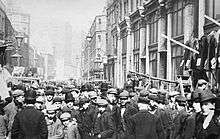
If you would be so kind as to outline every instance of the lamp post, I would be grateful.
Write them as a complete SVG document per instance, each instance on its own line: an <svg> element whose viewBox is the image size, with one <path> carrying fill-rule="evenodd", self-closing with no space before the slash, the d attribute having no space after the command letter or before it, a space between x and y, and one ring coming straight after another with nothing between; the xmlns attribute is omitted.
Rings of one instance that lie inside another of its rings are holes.
<svg viewBox="0 0 220 139"><path fill-rule="evenodd" d="M20 58L23 56L18 53L18 52L21 46L21 44L23 40L24 37L23 36L19 34L20 35L18 35L15 37L17 42L16 49L15 55L14 53L11 57L14 58L18 59L17 60L18 65L17 63L18 68L20 65Z"/></svg>

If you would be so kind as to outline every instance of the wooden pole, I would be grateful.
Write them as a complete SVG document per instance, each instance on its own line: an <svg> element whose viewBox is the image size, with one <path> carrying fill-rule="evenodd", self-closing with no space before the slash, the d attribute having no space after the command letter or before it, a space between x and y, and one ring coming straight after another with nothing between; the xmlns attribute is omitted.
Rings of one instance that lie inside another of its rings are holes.
<svg viewBox="0 0 220 139"><path fill-rule="evenodd" d="M214 19L206 15L204 15L205 18L211 21L217 25L220 26L220 23Z"/></svg>
<svg viewBox="0 0 220 139"><path fill-rule="evenodd" d="M129 71L130 73L139 75L140 76L141 76L152 79L153 80L157 80L170 83L178 83L180 82L168 80L161 78L151 76L147 74L144 74L132 71Z"/></svg>
<svg viewBox="0 0 220 139"><path fill-rule="evenodd" d="M163 34L161 34L161 36L179 45L195 53L199 54L199 51L196 50L192 48L187 46L184 44L180 43L180 42L173 39Z"/></svg>

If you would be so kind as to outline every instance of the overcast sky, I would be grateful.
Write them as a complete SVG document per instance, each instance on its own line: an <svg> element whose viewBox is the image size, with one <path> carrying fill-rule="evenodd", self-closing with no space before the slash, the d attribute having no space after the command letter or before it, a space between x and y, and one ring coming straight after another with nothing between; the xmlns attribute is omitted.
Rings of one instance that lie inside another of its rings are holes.
<svg viewBox="0 0 220 139"><path fill-rule="evenodd" d="M66 21L70 23L72 25L74 34L73 37L74 47L81 47L81 37L82 32L88 32L88 30L95 16L102 13L105 5L105 0L18 0L24 12L28 12L31 16L31 30L32 38L30 39L33 39L35 43L39 41L37 40L42 38L37 37L36 32L37 34L37 30L41 30L40 28L45 24L51 22L62 21ZM36 43L35 46L37 45Z"/></svg>

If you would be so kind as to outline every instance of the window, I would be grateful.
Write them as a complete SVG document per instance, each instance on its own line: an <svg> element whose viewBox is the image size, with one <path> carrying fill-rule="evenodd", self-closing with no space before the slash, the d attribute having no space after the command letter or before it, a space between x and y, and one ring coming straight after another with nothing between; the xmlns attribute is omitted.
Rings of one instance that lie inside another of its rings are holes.
<svg viewBox="0 0 220 139"><path fill-rule="evenodd" d="M139 54L135 54L134 57L134 68L136 72L139 72Z"/></svg>
<svg viewBox="0 0 220 139"><path fill-rule="evenodd" d="M150 75L156 77L157 77L157 51L151 51L149 54L149 63Z"/></svg>
<svg viewBox="0 0 220 139"><path fill-rule="evenodd" d="M149 31L149 36L150 38L149 37L150 43L151 44L156 43L158 40L158 22L156 18L156 13L153 13L151 16L149 25L150 33Z"/></svg>
<svg viewBox="0 0 220 139"><path fill-rule="evenodd" d="M220 8L220 4L219 0L205 0L205 14L215 19L220 19L220 9L219 6ZM207 23L212 22L206 19L205 23L206 22Z"/></svg>
<svg viewBox="0 0 220 139"><path fill-rule="evenodd" d="M124 30L121 32L122 42L122 54L126 54L127 50L127 34L126 30Z"/></svg>
<svg viewBox="0 0 220 139"><path fill-rule="evenodd" d="M101 35L98 35L98 41L101 42Z"/></svg>
<svg viewBox="0 0 220 139"><path fill-rule="evenodd" d="M101 19L99 17L98 21L99 19L99 24L101 24Z"/></svg>
<svg viewBox="0 0 220 139"><path fill-rule="evenodd" d="M126 71L127 73L126 68L126 57L123 57L122 60L122 68L123 74L122 78L123 76L123 81L126 82Z"/></svg>
<svg viewBox="0 0 220 139"><path fill-rule="evenodd" d="M182 0L178 0L174 3L173 7L172 20L172 35L173 37L181 35L184 33L184 1Z"/></svg>
<svg viewBox="0 0 220 139"><path fill-rule="evenodd" d="M124 15L127 16L128 14L128 0L125 0L124 3Z"/></svg>
<svg viewBox="0 0 220 139"><path fill-rule="evenodd" d="M138 8L139 4L139 0L136 0L136 5Z"/></svg>
<svg viewBox="0 0 220 139"><path fill-rule="evenodd" d="M119 16L122 21L122 15L123 9L121 1L120 3L120 15Z"/></svg>
<svg viewBox="0 0 220 139"><path fill-rule="evenodd" d="M140 48L140 32L138 24L138 23L137 21L134 25L134 29L133 27L134 33L134 50L136 50Z"/></svg>
<svg viewBox="0 0 220 139"><path fill-rule="evenodd" d="M183 47L176 45L171 47L173 48L171 49L172 53L171 56L172 54L172 80L176 80L176 76L178 75L182 75L183 74L183 70L181 66L180 68L181 60L182 62L183 52Z"/></svg>
<svg viewBox="0 0 220 139"><path fill-rule="evenodd" d="M131 12L133 12L134 8L134 5L133 0L131 0L131 6L130 4L131 8Z"/></svg>

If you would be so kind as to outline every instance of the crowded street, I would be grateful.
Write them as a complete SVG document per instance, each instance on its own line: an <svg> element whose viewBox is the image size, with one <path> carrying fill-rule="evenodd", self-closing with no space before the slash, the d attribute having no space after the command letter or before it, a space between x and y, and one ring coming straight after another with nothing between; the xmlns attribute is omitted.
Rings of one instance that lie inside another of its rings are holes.
<svg viewBox="0 0 220 139"><path fill-rule="evenodd" d="M0 0L0 135L0 139L220 139L220 4L220 0L81 0Z"/></svg>

